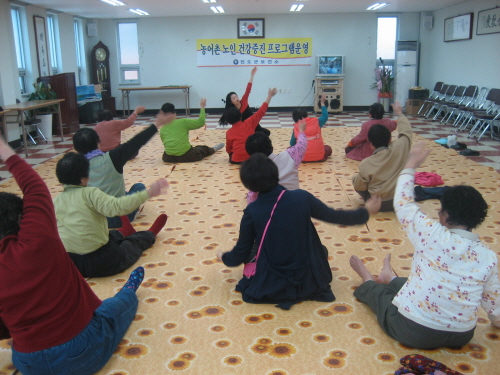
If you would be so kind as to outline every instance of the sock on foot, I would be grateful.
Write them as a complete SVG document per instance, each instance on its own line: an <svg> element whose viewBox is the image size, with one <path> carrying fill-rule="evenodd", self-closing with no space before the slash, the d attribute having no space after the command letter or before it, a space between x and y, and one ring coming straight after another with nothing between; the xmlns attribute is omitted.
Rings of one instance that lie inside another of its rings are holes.
<svg viewBox="0 0 500 375"><path fill-rule="evenodd" d="M120 218L122 222L122 227L118 229L117 230L125 237L129 236L132 234L136 233L136 231L131 224L129 219L128 216L121 216Z"/></svg>
<svg viewBox="0 0 500 375"><path fill-rule="evenodd" d="M144 268L142 267L138 267L131 273L129 278L128 280L123 287L124 288L133 289L134 291L138 291L137 290L141 284L144 278Z"/></svg>
<svg viewBox="0 0 500 375"><path fill-rule="evenodd" d="M156 237L159 232L164 226L165 225L168 218L169 217L165 214L160 214L153 224L150 229L147 230L151 231Z"/></svg>
<svg viewBox="0 0 500 375"><path fill-rule="evenodd" d="M220 143L216 145L213 147L214 150L217 151L223 148L224 147L224 143Z"/></svg>

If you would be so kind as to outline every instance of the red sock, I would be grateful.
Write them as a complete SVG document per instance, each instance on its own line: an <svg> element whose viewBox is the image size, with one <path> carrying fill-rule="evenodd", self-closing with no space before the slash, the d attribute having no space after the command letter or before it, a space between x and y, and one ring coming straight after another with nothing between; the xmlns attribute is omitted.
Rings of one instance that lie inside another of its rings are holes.
<svg viewBox="0 0 500 375"><path fill-rule="evenodd" d="M154 223L148 231L151 231L156 236L164 226L165 225L168 218L169 217L165 214L162 214L158 216Z"/></svg>
<svg viewBox="0 0 500 375"><path fill-rule="evenodd" d="M128 216L124 215L126 216L121 216L120 218L122 222L122 227L118 229L117 230L122 233L123 236L125 237L129 236L134 233L136 233L136 231L131 224L129 219Z"/></svg>

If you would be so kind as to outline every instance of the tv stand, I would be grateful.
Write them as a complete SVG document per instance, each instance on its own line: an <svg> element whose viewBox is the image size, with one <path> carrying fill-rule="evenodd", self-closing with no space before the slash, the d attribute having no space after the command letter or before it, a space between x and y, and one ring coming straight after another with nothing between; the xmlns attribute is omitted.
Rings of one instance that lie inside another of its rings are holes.
<svg viewBox="0 0 500 375"><path fill-rule="evenodd" d="M334 77L320 77L315 79L315 88L314 111L317 112L321 112L321 106L320 99L323 94L326 94L327 101L326 102L327 109L329 113L339 113L343 112L343 91L344 77L332 76Z"/></svg>

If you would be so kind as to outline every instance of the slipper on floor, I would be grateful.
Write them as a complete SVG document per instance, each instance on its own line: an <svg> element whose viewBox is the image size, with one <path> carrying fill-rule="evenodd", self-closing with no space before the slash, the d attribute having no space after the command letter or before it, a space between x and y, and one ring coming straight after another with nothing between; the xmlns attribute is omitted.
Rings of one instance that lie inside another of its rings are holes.
<svg viewBox="0 0 500 375"><path fill-rule="evenodd" d="M467 145L463 144L465 143L456 142L458 143L449 147L450 148L451 148L458 151L467 149Z"/></svg>
<svg viewBox="0 0 500 375"><path fill-rule="evenodd" d="M447 145L448 141L448 139L446 138L440 138L442 139L433 140L437 143L441 145Z"/></svg>
<svg viewBox="0 0 500 375"><path fill-rule="evenodd" d="M471 149L467 149L463 151L460 151L459 153L460 155L467 156L480 156L480 153L477 151Z"/></svg>

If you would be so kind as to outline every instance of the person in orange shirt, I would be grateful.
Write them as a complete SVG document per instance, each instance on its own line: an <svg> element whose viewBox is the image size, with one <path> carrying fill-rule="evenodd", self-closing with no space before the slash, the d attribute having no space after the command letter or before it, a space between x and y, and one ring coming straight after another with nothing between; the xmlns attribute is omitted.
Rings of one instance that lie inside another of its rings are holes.
<svg viewBox="0 0 500 375"><path fill-rule="evenodd" d="M295 123L290 145L295 145L299 132L299 124L300 120L305 119L306 121L306 128L305 133L308 143L306 152L303 159L303 162L320 162L325 161L332 153L331 146L325 145L322 137L321 128L326 124L328 117L328 112L325 105L326 95L323 94L321 98L321 104L322 114L320 118L312 117L308 117L307 111L303 109L297 109L293 111L292 116Z"/></svg>

